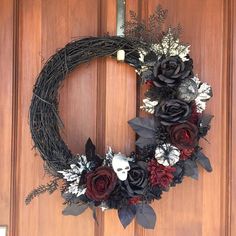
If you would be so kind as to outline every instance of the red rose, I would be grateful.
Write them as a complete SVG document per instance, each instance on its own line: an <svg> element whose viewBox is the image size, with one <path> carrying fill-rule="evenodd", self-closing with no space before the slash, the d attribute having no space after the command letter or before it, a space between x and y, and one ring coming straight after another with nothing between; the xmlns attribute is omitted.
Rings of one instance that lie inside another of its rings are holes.
<svg viewBox="0 0 236 236"><path fill-rule="evenodd" d="M173 173L177 170L173 167L168 166L166 167L162 165L158 164L156 160L151 160L148 164L149 178L152 186L156 186L157 185L165 189L167 188L174 178Z"/></svg>
<svg viewBox="0 0 236 236"><path fill-rule="evenodd" d="M110 194L114 189L117 181L117 176L115 172L109 167L100 167L95 170L96 171L91 172L86 175L86 183L87 187L86 192L87 197L91 199L96 201L100 201L107 200Z"/></svg>
<svg viewBox="0 0 236 236"><path fill-rule="evenodd" d="M184 123L172 126L169 128L169 132L171 143L175 146L181 150L183 149L187 149L192 148L196 146L198 141L198 130L197 126L189 122L186 122Z"/></svg>

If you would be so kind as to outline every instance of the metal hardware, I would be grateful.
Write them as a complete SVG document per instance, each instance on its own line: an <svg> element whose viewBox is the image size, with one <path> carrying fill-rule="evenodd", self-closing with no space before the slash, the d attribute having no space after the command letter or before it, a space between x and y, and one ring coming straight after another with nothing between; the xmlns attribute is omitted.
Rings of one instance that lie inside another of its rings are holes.
<svg viewBox="0 0 236 236"><path fill-rule="evenodd" d="M121 27L124 25L125 21L125 14L126 4L125 0L117 0L117 22L116 26L117 32L117 36L124 36L124 31Z"/></svg>

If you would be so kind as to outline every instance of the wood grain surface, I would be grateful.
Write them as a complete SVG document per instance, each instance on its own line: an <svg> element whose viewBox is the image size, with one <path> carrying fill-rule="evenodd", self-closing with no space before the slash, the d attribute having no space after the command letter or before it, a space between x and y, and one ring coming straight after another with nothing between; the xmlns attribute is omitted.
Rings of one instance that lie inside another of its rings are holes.
<svg viewBox="0 0 236 236"><path fill-rule="evenodd" d="M191 44L191 56L194 61L194 70L202 80L211 84L214 91L214 97L208 104L206 111L215 115L210 133L207 138L210 143L202 141L203 150L211 160L214 171L210 174L200 169L200 176L198 181L187 178L179 185L163 195L163 199L152 204L158 216L156 230L143 230L134 222L124 230L119 222L116 211L97 212L99 225L95 223L89 210L79 217L62 217L63 201L58 191L51 196L46 194L34 200L29 206L25 206L24 201L26 195L33 188L48 181L43 169L43 163L33 146L29 129L28 112L35 80L43 65L52 54L68 42L83 36L102 35L108 32L112 35L116 33L116 0L1 0L0 17L0 42L2 46L0 56L0 126L2 133L0 152L1 157L0 174L1 183L0 192L0 213L0 225L10 225L9 236L62 236L66 235L105 236L230 236L236 235L236 208L235 204L236 190L236 162L234 156L235 151L236 87L236 48L234 44L236 37L236 4L231 0L126 0L126 16L130 10L135 10L145 21L159 3L170 12L166 25L176 25L180 23L184 28L182 40ZM137 86L136 74L132 68L109 58L95 60L79 67L68 76L60 92L60 113L65 126L62 135L72 151L82 153L87 138L91 137L98 147L99 154L104 154L107 145L127 154L134 150L135 135L126 122L136 116L138 106L146 88ZM138 115L145 115L142 111Z"/></svg>
<svg viewBox="0 0 236 236"><path fill-rule="evenodd" d="M0 225L10 225L10 215L11 207L10 209L11 195L11 177L12 151L11 147L12 139L12 132L13 110L13 102L14 98L13 91L14 84L13 79L13 48L14 40L13 31L14 25L13 27L14 16L13 18L14 6L13 1L9 0L1 1L0 28L0 45L2 45L1 49L0 58L0 128L1 132L0 147L0 155L1 159L0 170L0 178L1 182L0 193L0 212L3 212L5 214L0 214Z"/></svg>

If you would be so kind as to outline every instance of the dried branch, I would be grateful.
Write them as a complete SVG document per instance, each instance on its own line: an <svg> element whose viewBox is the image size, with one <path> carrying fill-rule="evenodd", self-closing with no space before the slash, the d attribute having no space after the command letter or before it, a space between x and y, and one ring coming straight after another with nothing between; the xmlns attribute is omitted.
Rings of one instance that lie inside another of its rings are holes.
<svg viewBox="0 0 236 236"><path fill-rule="evenodd" d="M41 185L35 189L30 193L28 195L25 200L26 205L27 205L36 197L46 192L49 192L47 193L52 194L58 187L58 182L59 178L55 178L57 179L54 179L50 182L45 185Z"/></svg>
<svg viewBox="0 0 236 236"><path fill-rule="evenodd" d="M163 35L164 30L163 27L165 20L167 16L167 10L162 8L159 4L153 14L149 16L148 20L146 22L138 17L136 13L132 11L130 11L130 20L125 22L123 26L126 37L136 42L142 41L149 45L154 43L158 43L161 39Z"/></svg>

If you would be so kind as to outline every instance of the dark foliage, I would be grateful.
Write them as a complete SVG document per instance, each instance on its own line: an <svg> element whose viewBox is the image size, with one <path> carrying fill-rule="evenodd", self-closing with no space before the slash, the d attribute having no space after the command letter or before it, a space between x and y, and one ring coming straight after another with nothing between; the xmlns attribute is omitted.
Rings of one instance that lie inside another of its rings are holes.
<svg viewBox="0 0 236 236"><path fill-rule="evenodd" d="M177 184L178 184L182 183L184 176L184 161L181 161L177 162L174 166L176 170L173 174L174 176L173 180L171 184L172 187L173 185L173 187Z"/></svg>
<svg viewBox="0 0 236 236"><path fill-rule="evenodd" d="M161 5L158 5L153 13L149 17L146 21L141 19L134 11L130 11L130 20L125 22L125 24L123 25L125 36L131 40L136 42L137 44L141 41L145 42L147 50L150 49L150 45L154 43L158 43L162 39L163 35L167 30L164 26L165 18L166 20L168 11L165 9L163 9ZM177 38L180 36L182 30L179 24L177 27L171 29L172 32L174 37Z"/></svg>
<svg viewBox="0 0 236 236"><path fill-rule="evenodd" d="M154 158L155 154L156 145L146 145L148 146L144 146L143 148L137 148L138 155L139 159L147 161L153 158Z"/></svg>
<svg viewBox="0 0 236 236"><path fill-rule="evenodd" d="M160 101L158 100L168 99L172 99L176 97L176 90L170 87L166 87L168 86L160 88L158 87L151 87L145 94L145 96L151 99L152 100L156 100Z"/></svg>
<svg viewBox="0 0 236 236"><path fill-rule="evenodd" d="M35 189L30 193L28 195L25 200L25 202L27 205L36 197L46 192L49 192L47 193L52 194L58 187L58 183L57 183L59 179L60 178L57 178L53 180L52 181L45 185L41 185L37 188Z"/></svg>

